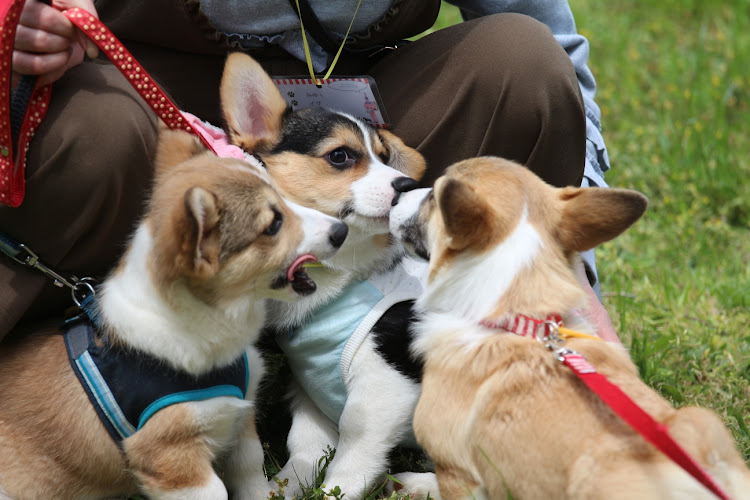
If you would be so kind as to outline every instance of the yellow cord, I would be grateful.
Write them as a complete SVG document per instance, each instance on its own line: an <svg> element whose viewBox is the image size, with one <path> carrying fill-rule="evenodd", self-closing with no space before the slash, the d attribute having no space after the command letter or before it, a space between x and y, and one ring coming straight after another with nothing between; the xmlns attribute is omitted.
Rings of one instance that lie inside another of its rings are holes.
<svg viewBox="0 0 750 500"><path fill-rule="evenodd" d="M317 86L321 85L320 79L319 81L315 75L309 47L303 22L299 5L299 0L295 0L299 17L303 40L303 44L308 68L311 77ZM345 44L361 4L363 0L359 0L353 17L348 28L345 36L328 70L325 74L323 78L325 80L329 78L336 64Z"/></svg>
<svg viewBox="0 0 750 500"><path fill-rule="evenodd" d="M558 329L560 336L564 338L569 338L573 337L578 338L583 338L595 340L601 340L601 338L594 336L571 330L562 326L561 325Z"/></svg>

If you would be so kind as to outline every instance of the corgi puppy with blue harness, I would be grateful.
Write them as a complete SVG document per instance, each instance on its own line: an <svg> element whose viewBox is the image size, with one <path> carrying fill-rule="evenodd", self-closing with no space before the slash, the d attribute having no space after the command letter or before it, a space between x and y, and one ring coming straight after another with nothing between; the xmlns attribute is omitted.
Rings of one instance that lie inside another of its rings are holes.
<svg viewBox="0 0 750 500"><path fill-rule="evenodd" d="M426 264L405 256L404 247L389 234L389 213L399 194L415 189L427 166L422 156L387 130L376 129L347 114L322 107L291 111L271 78L256 61L243 53L228 56L221 85L221 100L229 141L261 160L277 189L289 200L339 218L349 226L349 235L339 251L319 267L306 269L318 286L318 292L293 303L269 302L269 323L276 332L276 341L284 353L293 376L292 422L286 443L290 457L276 478L287 483L283 493L289 498L314 482L320 460L329 447L336 450L323 481L330 488L338 486L348 498L358 498L384 481L390 451L400 444L414 444L410 423L419 392L420 363L409 356L409 325L413 301L421 294ZM415 497L428 492L438 499L437 484L432 473L410 476L411 482L404 485ZM268 488L278 490L275 480Z"/></svg>
<svg viewBox="0 0 750 500"><path fill-rule="evenodd" d="M332 257L346 239L348 228L335 218L284 200L268 181L265 171L241 159L216 157L188 132L163 130L160 137L156 177L146 215L136 229L121 261L99 288L91 317L69 320L61 330L55 325L0 344L0 498L67 499L124 498L138 493L152 499L256 499L268 497L263 450L256 431L254 395L264 372L263 360L254 345L266 320L266 300L293 301L312 295L317 287L302 265Z"/></svg>

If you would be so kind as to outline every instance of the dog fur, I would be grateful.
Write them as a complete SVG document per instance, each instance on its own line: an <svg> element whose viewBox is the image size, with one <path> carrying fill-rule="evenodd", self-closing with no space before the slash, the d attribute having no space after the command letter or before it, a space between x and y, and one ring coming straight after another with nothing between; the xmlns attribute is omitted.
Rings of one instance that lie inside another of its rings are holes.
<svg viewBox="0 0 750 500"><path fill-rule="evenodd" d="M434 460L442 498L449 498L578 499L715 498L709 491L630 428L540 342L480 324L517 314L543 319L554 313L561 314L566 327L585 333L593 333L586 318L577 313L585 298L574 272L576 254L616 237L640 217L648 202L639 192L617 189L552 188L525 168L505 160L487 157L456 163L435 183L434 190L418 190L403 194L391 214L391 230L419 255L430 260L426 292L417 302L420 318L416 326L415 352L425 359L423 385L414 420L416 438ZM601 373L632 397L644 410L669 428L671 435L736 499L750 497L750 475L726 429L711 411L693 407L676 410L638 378L635 367L620 344L579 338L567 340L565 346L581 353Z"/></svg>
<svg viewBox="0 0 750 500"><path fill-rule="evenodd" d="M320 308L329 304L350 284L392 271L401 265L405 249L389 235L388 217L393 200L402 192L415 188L425 169L425 161L417 151L408 147L392 133L370 127L348 115L322 108L291 111L270 78L258 63L244 54L233 54L227 59L221 90L222 106L230 141L262 160L278 190L288 199L339 218L349 226L349 237L334 258L324 260L325 267L307 270L318 284L318 293L294 303L272 302L269 318L271 324L283 335L309 321ZM293 420L287 441L290 458L277 477L289 481L284 493L289 496L299 493L301 485L311 484L317 472L319 460L329 446L337 450L323 481L330 487L338 486L350 498L358 498L381 481L386 470L388 453L410 430L411 418L419 391L419 368L408 356L408 323L411 304L402 302L389 309L358 348L344 377L347 393L345 406L338 423L329 419L314 401L316 394L309 394L295 383L291 408ZM437 485L432 474L415 477L414 493L431 490L435 499Z"/></svg>
<svg viewBox="0 0 750 500"><path fill-rule="evenodd" d="M250 383L245 400L223 397L171 405L157 412L142 428L122 441L122 451L107 433L69 364L63 341L55 327L49 327L0 346L0 489L6 497L18 499L78 499L128 496L140 492L154 499L185 499L228 498L259 499L268 495L262 446L256 433L253 397L263 373L263 360L253 345L265 321L265 300L295 300L315 290L308 278L295 283L302 260L331 257L346 237L346 228L340 221L315 211L285 202L252 165L240 160L215 157L187 132L161 131L156 178L148 209L120 262L101 287L98 302L102 336L111 344L152 355L171 367L196 376L228 364L246 352L250 368ZM214 465L223 471L223 481L214 470Z"/></svg>

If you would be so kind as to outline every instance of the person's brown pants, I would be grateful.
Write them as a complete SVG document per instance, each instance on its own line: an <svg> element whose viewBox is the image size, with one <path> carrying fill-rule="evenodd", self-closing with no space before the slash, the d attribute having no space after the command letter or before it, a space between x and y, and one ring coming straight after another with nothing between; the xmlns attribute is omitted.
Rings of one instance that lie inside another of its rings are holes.
<svg viewBox="0 0 750 500"><path fill-rule="evenodd" d="M496 155L519 161L554 185L579 185L583 172L585 148L585 120L582 100L572 63L545 26L528 17L514 14L499 14L452 26L393 51L373 64L372 60L344 56L334 74L368 74L375 77L394 131L428 158L428 171L422 184L429 185L454 161L482 155ZM27 196L20 208L0 207L0 232L30 245L44 261L63 274L103 278L117 260L142 211L150 183L156 142L156 119L118 72L108 64L87 62L71 70L55 84L49 112L31 144L27 164ZM133 44L130 49L182 108L214 123L221 124L218 91L224 57L169 52ZM58 316L71 304L68 291L55 288L49 279L0 255L0 339L24 322ZM255 55L272 75L306 75L306 65L289 57Z"/></svg>

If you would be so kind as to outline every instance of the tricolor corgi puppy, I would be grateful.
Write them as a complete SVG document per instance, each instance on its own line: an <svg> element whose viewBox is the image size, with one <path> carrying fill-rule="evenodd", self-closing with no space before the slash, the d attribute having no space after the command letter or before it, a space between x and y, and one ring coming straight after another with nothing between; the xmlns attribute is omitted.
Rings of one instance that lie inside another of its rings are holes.
<svg viewBox="0 0 750 500"><path fill-rule="evenodd" d="M228 498L257 499L268 496L262 447L256 432L253 396L264 371L262 359L253 346L265 321L265 300L297 300L316 291L314 283L300 268L305 261L331 258L345 240L348 228L335 218L286 202L252 165L240 160L215 157L187 132L165 131L161 136L157 161L157 175L147 213L137 228L123 258L99 290L96 322L74 321L64 327L65 336L53 327L0 346L0 497L19 499L76 499L124 497L141 492L152 499L185 499Z"/></svg>
<svg viewBox="0 0 750 500"><path fill-rule="evenodd" d="M278 190L290 200L341 219L349 225L349 236L337 255L324 261L325 267L306 270L319 286L316 294L293 303L273 302L270 311L269 322L278 330L277 341L285 353L296 382L292 407L293 421L287 442L290 458L277 477L289 480L285 495L299 494L300 485L311 485L317 474L319 460L329 446L337 450L323 481L330 487L339 486L348 498L357 498L380 482L386 472L388 452L411 434L410 423L418 392L419 366L408 357L408 325L412 301L421 293L426 264L413 259L404 260L404 248L389 235L388 218L392 204L399 194L414 188L425 169L424 158L391 133L370 127L346 114L319 108L291 112L268 74L248 55L234 54L228 57L221 86L222 107L230 141L262 160ZM433 474L428 474L425 486L409 490L437 489Z"/></svg>
<svg viewBox="0 0 750 500"><path fill-rule="evenodd" d="M404 193L391 213L391 230L417 253L430 261L425 294L416 302L420 317L415 326L415 352L424 358L422 389L414 420L415 436L434 461L442 498L587 499L715 498L710 491L647 442L574 375L537 337L551 330L545 319L558 314L566 328L591 335L593 327L577 312L585 297L574 273L575 254L616 237L640 217L648 202L639 192L617 189L550 187L526 168L502 159L486 157L455 163L431 188ZM669 430L671 434L734 499L750 498L750 476L728 432L714 414L698 407L676 410L637 377L636 369L621 346L594 338L569 338L563 346L582 354L594 369L608 378Z"/></svg>

